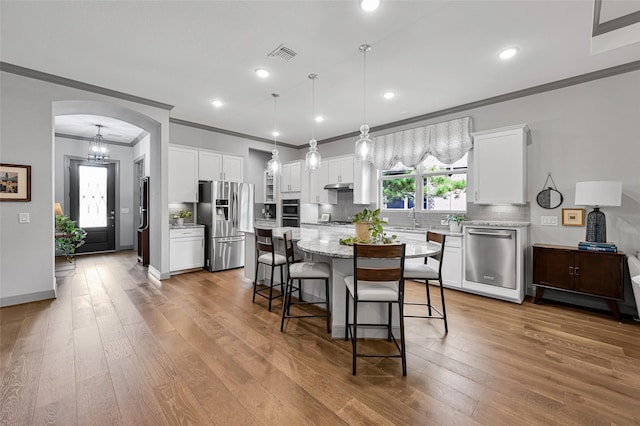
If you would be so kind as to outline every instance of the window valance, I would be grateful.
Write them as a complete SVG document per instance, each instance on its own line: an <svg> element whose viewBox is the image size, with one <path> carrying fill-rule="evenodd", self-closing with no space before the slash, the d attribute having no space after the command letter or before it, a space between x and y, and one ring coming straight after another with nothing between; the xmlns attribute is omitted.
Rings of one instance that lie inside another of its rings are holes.
<svg viewBox="0 0 640 426"><path fill-rule="evenodd" d="M472 121L470 116L463 118L378 136L372 138L373 146L371 161L376 168L382 170L390 169L399 162L408 167L414 167L420 164L427 156L432 155L444 164L450 164L460 159L471 149L472 145L470 134Z"/></svg>

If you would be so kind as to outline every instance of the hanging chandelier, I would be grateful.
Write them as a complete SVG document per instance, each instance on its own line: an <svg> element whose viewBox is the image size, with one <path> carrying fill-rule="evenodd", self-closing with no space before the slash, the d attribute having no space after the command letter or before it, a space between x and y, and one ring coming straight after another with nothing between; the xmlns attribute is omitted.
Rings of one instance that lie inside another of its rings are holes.
<svg viewBox="0 0 640 426"><path fill-rule="evenodd" d="M104 141L104 139L100 132L101 132L102 125L97 124L96 127L98 128L96 136L91 139L89 146L88 161L100 163L105 163L109 161L109 150L107 145Z"/></svg>
<svg viewBox="0 0 640 426"><path fill-rule="evenodd" d="M319 170L321 167L321 156L317 149L317 142L315 138L315 81L319 76L315 74L311 74L307 77L312 80L312 138L309 142L309 152L307 152L305 159L305 163L306 169L312 171Z"/></svg>
<svg viewBox="0 0 640 426"><path fill-rule="evenodd" d="M272 158L268 161L267 166L267 171L270 176L279 175L281 174L281 163L279 159L279 153L277 147L277 136L279 136L279 132L277 130L277 98L281 95L274 93L270 96L272 96L274 100L274 130L272 134L274 137L274 148L272 151Z"/></svg>
<svg viewBox="0 0 640 426"><path fill-rule="evenodd" d="M369 161L370 159L373 143L369 136L369 127L366 123L366 54L371 50L371 46L367 44L359 45L359 51L363 53L364 62L363 69L363 123L360 127L360 137L355 145L355 156L357 160Z"/></svg>

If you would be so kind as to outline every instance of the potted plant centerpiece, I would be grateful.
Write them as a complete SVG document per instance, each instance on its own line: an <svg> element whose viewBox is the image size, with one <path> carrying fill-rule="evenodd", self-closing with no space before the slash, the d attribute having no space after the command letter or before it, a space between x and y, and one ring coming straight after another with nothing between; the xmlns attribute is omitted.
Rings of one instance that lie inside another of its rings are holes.
<svg viewBox="0 0 640 426"><path fill-rule="evenodd" d="M466 216L463 214L450 214L446 216L446 220L449 224L450 231L459 233L462 231L462 227L461 223L466 220Z"/></svg>
<svg viewBox="0 0 640 426"><path fill-rule="evenodd" d="M184 224L184 218L188 219L192 217L192 212L190 211L186 211L182 208L178 213L174 214L173 217L176 221L176 225L181 226Z"/></svg>
<svg viewBox="0 0 640 426"><path fill-rule="evenodd" d="M64 255L69 263L73 263L73 257L77 248L83 245L87 234L86 231L81 228L76 227L76 222L63 215L55 215L56 227L55 249Z"/></svg>
<svg viewBox="0 0 640 426"><path fill-rule="evenodd" d="M393 241L396 237L396 234L389 238L384 233L382 224L384 223L379 217L380 209L372 210L366 208L362 211L357 213L353 216L353 221L356 234L355 239L360 242L389 243Z"/></svg>

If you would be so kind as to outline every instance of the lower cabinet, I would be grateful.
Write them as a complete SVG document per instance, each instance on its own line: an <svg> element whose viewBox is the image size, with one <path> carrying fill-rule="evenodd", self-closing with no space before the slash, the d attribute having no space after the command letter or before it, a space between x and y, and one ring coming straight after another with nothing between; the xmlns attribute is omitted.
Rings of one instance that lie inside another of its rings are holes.
<svg viewBox="0 0 640 426"><path fill-rule="evenodd" d="M603 298L607 303L615 317L620 321L620 316L616 301L624 300L624 274L625 256L622 252L614 253L583 251L574 247L533 244L533 284L536 288L535 303L539 301L543 295L545 288L549 288Z"/></svg>
<svg viewBox="0 0 640 426"><path fill-rule="evenodd" d="M445 242L445 247L442 260L442 278L444 286L450 288L462 288L462 236L447 236Z"/></svg>
<svg viewBox="0 0 640 426"><path fill-rule="evenodd" d="M204 266L204 227L195 227L197 228L177 229L170 229L170 272L174 273L189 269L200 268Z"/></svg>

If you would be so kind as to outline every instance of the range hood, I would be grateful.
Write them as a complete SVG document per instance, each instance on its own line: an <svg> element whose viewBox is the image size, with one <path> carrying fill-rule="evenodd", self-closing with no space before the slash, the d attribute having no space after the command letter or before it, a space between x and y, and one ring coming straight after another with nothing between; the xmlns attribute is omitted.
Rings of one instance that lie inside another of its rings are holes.
<svg viewBox="0 0 640 426"><path fill-rule="evenodd" d="M327 190L348 191L352 191L353 189L353 183L331 183L333 184L328 184L324 186L324 189Z"/></svg>

